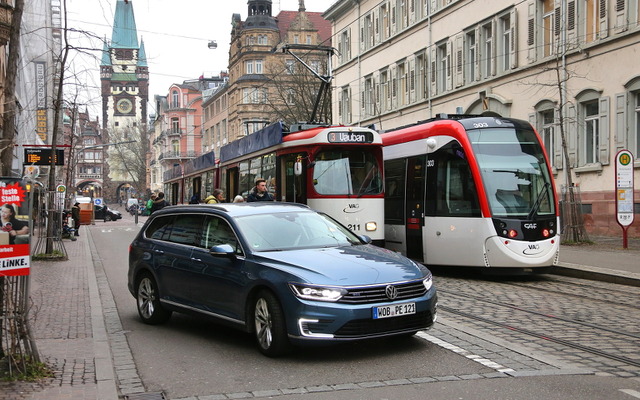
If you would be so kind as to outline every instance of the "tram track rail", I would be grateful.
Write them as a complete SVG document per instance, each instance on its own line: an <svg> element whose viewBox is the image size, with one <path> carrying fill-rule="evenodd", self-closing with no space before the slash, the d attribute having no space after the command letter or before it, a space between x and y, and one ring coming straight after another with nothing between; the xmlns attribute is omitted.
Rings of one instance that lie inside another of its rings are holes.
<svg viewBox="0 0 640 400"><path fill-rule="evenodd" d="M626 357L614 354L567 340L554 337L550 335L538 333L528 329L518 327L502 322L496 321L470 313L454 309L454 308L440 305L439 310L481 322L513 331L522 334L558 344L574 349L598 356L630 365L640 367L640 360L636 360Z"/></svg>
<svg viewBox="0 0 640 400"><path fill-rule="evenodd" d="M445 289L438 289L438 293L445 293L452 296L456 296L470 298L474 300L502 307L504 307L522 312L573 324L575 324L612 333L616 335L625 336L640 340L640 334L622 331L622 330L605 327L595 324L571 318L564 317L536 311L517 306L510 304L497 301L491 300L477 296L473 296L466 294L462 294L449 291ZM439 309L445 309L444 306L439 305Z"/></svg>

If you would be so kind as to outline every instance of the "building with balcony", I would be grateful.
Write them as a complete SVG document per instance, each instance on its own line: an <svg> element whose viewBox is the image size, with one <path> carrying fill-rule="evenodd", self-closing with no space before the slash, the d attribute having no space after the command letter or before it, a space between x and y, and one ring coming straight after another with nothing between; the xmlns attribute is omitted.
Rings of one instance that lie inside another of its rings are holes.
<svg viewBox="0 0 640 400"><path fill-rule="evenodd" d="M155 95L155 105L157 114L153 122L153 127L151 131L151 155L150 159L151 191L162 191L163 177L166 172L175 168L181 168L186 162L203 154L206 148L203 144L203 113L202 109L203 91L210 89L208 79L202 78L195 80L185 81L181 84L174 84L170 86L166 96ZM178 200L169 198L170 202L174 203Z"/></svg>
<svg viewBox="0 0 640 400"><path fill-rule="evenodd" d="M441 113L484 114L518 118L530 121L541 135L553 168L558 193L563 193L570 176L575 188L580 189L584 219L588 231L595 234L619 235L621 230L616 221L615 198L615 156L620 149L629 149L636 156L635 181L640 179L640 75L634 62L640 47L640 2L636 0L530 0L519 2L501 0L486 2L463 0L363 0L358 2L338 0L322 15L331 21L337 54L334 58L333 110L334 122L357 125L373 125L383 131L427 119ZM640 222L636 220L629 230L630 235L640 236ZM640 191L635 190L635 215L640 211ZM561 130L566 133L566 161L563 153Z"/></svg>

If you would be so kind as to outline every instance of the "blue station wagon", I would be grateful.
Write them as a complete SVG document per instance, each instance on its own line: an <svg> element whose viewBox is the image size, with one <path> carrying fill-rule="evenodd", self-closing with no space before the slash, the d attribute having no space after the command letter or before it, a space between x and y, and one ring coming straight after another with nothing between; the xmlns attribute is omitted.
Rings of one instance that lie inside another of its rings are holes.
<svg viewBox="0 0 640 400"><path fill-rule="evenodd" d="M136 299L138 314L145 324L159 324L167 321L173 311L197 313L212 317L253 334L260 351L267 356L278 356L287 352L292 345L368 339L394 335L407 337L432 326L435 321L437 297L430 271L424 266L394 252L371 245L369 238L355 234L328 216L300 204L271 202L206 205L169 206L152 214L130 246L128 280L128 289Z"/></svg>

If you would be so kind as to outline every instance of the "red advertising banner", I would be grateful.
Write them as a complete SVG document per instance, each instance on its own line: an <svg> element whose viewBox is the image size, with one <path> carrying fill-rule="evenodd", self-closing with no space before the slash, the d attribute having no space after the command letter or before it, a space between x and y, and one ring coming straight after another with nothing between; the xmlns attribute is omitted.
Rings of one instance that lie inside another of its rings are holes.
<svg viewBox="0 0 640 400"><path fill-rule="evenodd" d="M0 178L0 276L18 276L29 275L30 267L30 250L29 205L27 199L26 183L19 179L13 178Z"/></svg>

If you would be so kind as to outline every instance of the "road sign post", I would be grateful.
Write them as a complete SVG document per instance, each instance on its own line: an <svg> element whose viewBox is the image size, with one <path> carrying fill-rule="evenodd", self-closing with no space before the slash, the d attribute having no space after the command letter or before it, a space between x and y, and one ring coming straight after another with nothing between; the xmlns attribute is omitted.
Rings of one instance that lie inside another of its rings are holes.
<svg viewBox="0 0 640 400"><path fill-rule="evenodd" d="M616 168L615 172L616 178L616 187L615 191L616 205L616 216L618 224L622 227L623 233L623 248L628 249L628 242L627 231L629 226L633 223L634 217L634 163L633 154L628 150L620 150L616 156Z"/></svg>

